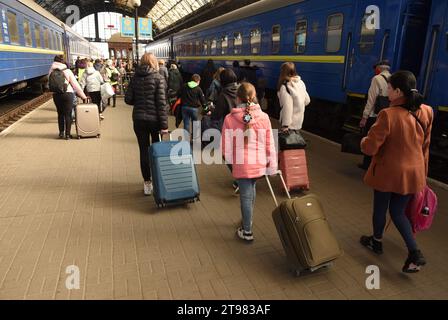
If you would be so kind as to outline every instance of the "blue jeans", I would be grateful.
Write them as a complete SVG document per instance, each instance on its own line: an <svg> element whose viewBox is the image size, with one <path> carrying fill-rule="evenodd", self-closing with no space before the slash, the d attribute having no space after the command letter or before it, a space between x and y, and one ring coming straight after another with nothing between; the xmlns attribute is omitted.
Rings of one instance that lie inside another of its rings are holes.
<svg viewBox="0 0 448 320"><path fill-rule="evenodd" d="M188 132L190 133L190 126L190 121L198 121L199 116L199 112L198 108L183 106L182 109L182 113L184 125L184 129ZM192 133L191 136L193 136L193 132L191 132ZM193 137L194 139L199 137Z"/></svg>
<svg viewBox="0 0 448 320"><path fill-rule="evenodd" d="M256 179L238 179L238 185L240 189L240 201L243 223L243 227L246 232L252 232L253 214L253 209L255 204L256 192Z"/></svg>
<svg viewBox="0 0 448 320"><path fill-rule="evenodd" d="M388 209L389 209L392 220L398 230L403 238L409 251L413 251L418 249L418 247L413 234L411 224L408 218L406 217L405 212L406 207L412 195L403 195L392 193L379 192L375 190L374 193L374 212L373 216L374 236L377 239L382 239L385 226L386 226L386 217Z"/></svg>

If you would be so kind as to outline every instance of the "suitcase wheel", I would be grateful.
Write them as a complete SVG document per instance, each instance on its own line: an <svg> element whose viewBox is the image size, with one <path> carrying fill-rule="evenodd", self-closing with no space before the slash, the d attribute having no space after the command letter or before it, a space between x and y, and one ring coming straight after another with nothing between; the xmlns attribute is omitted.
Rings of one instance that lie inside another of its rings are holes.
<svg viewBox="0 0 448 320"><path fill-rule="evenodd" d="M98 133L97 138L100 138L102 136L99 134Z"/></svg>
<svg viewBox="0 0 448 320"><path fill-rule="evenodd" d="M296 277L300 277L301 273L301 271L297 269L295 271L294 269L294 274Z"/></svg>
<svg viewBox="0 0 448 320"><path fill-rule="evenodd" d="M81 138L81 136L76 137L78 138L79 141Z"/></svg>

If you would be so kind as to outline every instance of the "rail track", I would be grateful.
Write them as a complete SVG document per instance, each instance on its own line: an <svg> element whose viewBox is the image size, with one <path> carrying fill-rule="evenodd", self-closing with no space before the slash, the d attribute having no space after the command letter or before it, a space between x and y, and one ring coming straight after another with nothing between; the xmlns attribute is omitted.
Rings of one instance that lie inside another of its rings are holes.
<svg viewBox="0 0 448 320"><path fill-rule="evenodd" d="M0 132L4 131L7 128L27 114L52 98L53 94L51 93L45 93L24 103L22 101L18 101L19 105L8 108L4 113L0 107Z"/></svg>

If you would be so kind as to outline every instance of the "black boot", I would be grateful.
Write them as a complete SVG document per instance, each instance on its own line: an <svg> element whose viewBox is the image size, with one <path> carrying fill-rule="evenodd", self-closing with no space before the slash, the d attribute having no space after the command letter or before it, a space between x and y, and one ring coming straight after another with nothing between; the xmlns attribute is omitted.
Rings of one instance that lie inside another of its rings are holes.
<svg viewBox="0 0 448 320"><path fill-rule="evenodd" d="M375 240L373 236L367 237L369 236L362 236L360 240L360 243L364 246L370 249L377 254L383 254L383 250L382 243L383 242Z"/></svg>
<svg viewBox="0 0 448 320"><path fill-rule="evenodd" d="M420 250L416 250L414 251L410 251L407 260L406 260L402 270L405 273L416 273L420 271L421 267L426 265L426 261L421 251Z"/></svg>

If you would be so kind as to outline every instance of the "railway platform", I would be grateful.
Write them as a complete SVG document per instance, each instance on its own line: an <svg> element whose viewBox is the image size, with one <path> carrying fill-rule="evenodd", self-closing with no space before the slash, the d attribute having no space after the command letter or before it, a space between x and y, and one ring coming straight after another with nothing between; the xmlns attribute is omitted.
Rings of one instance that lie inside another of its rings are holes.
<svg viewBox="0 0 448 320"><path fill-rule="evenodd" d="M57 140L57 115L52 101L46 103L0 134L0 299L262 299L267 300L282 299L448 299L448 274L445 269L448 258L448 191L437 185L432 185L439 197L439 209L432 229L418 235L419 244L429 263L418 275L404 275L400 271L407 253L400 236L394 227L389 228L384 240L385 255L378 257L358 244L360 235L371 233L372 190L361 182L363 173L356 167L359 157L340 153L338 146L313 135L305 134L310 143L307 152L312 192L322 199L327 217L345 253L331 268L297 278L290 271L271 216L274 205L265 181L258 182L254 224L255 243L249 245L236 239L235 232L240 220L239 198L233 194L232 178L224 165L197 165L201 191L201 201L195 204L158 210L152 197L143 197L138 147L132 126L131 108L118 99L118 107L106 109L100 139ZM366 267L377 265L380 271L380 290L366 289ZM72 290L66 288L71 266L79 268L80 286ZM278 180L272 179L280 199L285 199Z"/></svg>

